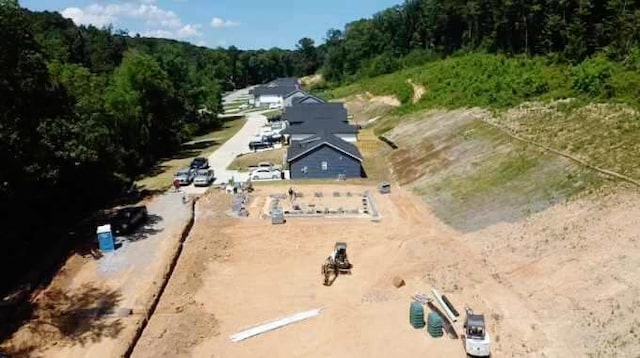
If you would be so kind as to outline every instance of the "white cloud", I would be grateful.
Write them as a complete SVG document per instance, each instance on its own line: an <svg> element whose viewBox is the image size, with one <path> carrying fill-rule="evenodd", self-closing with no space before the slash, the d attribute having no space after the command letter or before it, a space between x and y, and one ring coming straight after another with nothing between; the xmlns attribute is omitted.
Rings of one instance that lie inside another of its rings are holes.
<svg viewBox="0 0 640 358"><path fill-rule="evenodd" d="M63 10L61 13L63 17L73 20L75 24L82 25L93 25L98 27L102 27L111 23L116 22L116 18L110 15L103 13L96 13L88 11L75 7L71 7Z"/></svg>
<svg viewBox="0 0 640 358"><path fill-rule="evenodd" d="M237 22L230 20L225 20L221 18L217 17L214 17L211 21L211 26L214 28L218 28L231 27L238 26L241 25Z"/></svg>
<svg viewBox="0 0 640 358"><path fill-rule="evenodd" d="M131 0L120 2L110 1L112 2L103 1L91 4L83 8L72 7L65 9L61 12L63 16L72 19L76 24L91 25L102 27L110 24L131 26L131 20L143 23L137 30L133 29L132 33L138 33L143 37L168 38L180 40L194 40L203 38L202 25L198 24L184 24L177 14L172 11L165 10L155 5L156 0Z"/></svg>
<svg viewBox="0 0 640 358"><path fill-rule="evenodd" d="M196 25L188 24L178 30L177 33L181 36L188 37L200 37L203 35L200 31L201 25L197 24Z"/></svg>
<svg viewBox="0 0 640 358"><path fill-rule="evenodd" d="M168 30L156 29L157 30L152 30L141 33L140 35L144 37L161 38L173 38L174 34L173 32Z"/></svg>
<svg viewBox="0 0 640 358"><path fill-rule="evenodd" d="M158 29L152 30L141 33L140 35L146 37L163 38L167 38L179 40L198 39L204 35L200 31L201 25L196 25L188 24L176 30ZM202 41L198 41L199 44Z"/></svg>
<svg viewBox="0 0 640 358"><path fill-rule="evenodd" d="M164 10L153 4L153 0L140 0L141 2L112 3L105 5L96 3L83 8L71 7L65 9L61 12L63 16L71 19L77 24L89 25L90 24L100 27L109 24L115 24L119 22L121 18L127 18L144 21L146 24L170 28L181 28L183 25L179 17L172 11Z"/></svg>

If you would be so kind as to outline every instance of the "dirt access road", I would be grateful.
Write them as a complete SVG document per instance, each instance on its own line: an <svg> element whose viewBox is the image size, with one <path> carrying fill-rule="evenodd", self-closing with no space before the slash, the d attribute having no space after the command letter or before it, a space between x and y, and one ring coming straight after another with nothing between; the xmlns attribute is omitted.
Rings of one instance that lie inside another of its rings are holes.
<svg viewBox="0 0 640 358"><path fill-rule="evenodd" d="M260 217L269 194L286 192L287 186L270 185L257 187L247 220L231 218L224 215L226 195L215 192L199 201L195 226L158 308L133 353L133 357L181 356L208 357L257 357L269 352L270 357L412 357L416 356L463 357L462 341L446 338L434 339L426 335L426 330L413 330L407 321L410 296L418 291L428 293L434 284L444 291L461 312L465 302L481 312L491 312L487 304L496 295L508 300L526 316L528 310L509 289L493 282L494 290L481 296L476 288L493 280L475 253L458 244L460 237L436 219L416 197L400 189L387 196L374 195L382 220L378 223L365 219L290 219L285 225L275 226ZM229 336L253 325L314 308L325 308L320 316L237 343L230 342ZM331 287L323 286L319 268L337 241L347 241L350 260L354 265L353 275L339 277ZM351 185L328 185L316 186L298 185L297 190L310 197L317 191L361 192L376 188ZM398 289L391 285L394 274L404 277L408 285Z"/></svg>

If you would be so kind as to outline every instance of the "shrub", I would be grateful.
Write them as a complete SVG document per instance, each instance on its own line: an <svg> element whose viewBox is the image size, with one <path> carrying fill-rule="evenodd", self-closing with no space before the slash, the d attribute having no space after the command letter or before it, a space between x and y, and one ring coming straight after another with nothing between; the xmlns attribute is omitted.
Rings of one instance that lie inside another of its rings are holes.
<svg viewBox="0 0 640 358"><path fill-rule="evenodd" d="M598 56L588 59L577 65L571 70L571 77L572 87L575 91L594 97L600 97L604 95L611 96L607 83L615 70L616 65L605 57L599 54Z"/></svg>
<svg viewBox="0 0 640 358"><path fill-rule="evenodd" d="M399 61L389 53L386 53L366 62L360 72L361 76L368 77L374 77L382 75L391 73L397 71L401 66Z"/></svg>

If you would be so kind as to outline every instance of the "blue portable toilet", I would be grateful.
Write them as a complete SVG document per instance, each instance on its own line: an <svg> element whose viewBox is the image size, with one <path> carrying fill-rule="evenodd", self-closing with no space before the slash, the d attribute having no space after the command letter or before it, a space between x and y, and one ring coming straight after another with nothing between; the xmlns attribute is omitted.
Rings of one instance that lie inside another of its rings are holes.
<svg viewBox="0 0 640 358"><path fill-rule="evenodd" d="M105 252L111 252L115 250L115 243L113 235L111 231L111 225L109 224L97 227L97 237L100 251Z"/></svg>

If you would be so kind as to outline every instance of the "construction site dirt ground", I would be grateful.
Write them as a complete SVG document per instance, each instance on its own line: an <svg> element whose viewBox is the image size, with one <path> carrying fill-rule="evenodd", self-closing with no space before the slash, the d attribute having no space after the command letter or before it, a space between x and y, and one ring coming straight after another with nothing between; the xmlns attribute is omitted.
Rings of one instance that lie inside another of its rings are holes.
<svg viewBox="0 0 640 358"><path fill-rule="evenodd" d="M460 312L466 304L485 315L493 342L493 356L538 356L555 357L584 356L594 352L596 356L637 356L640 345L633 327L638 305L632 302L638 293L638 235L640 207L637 193L632 192L599 198L599 203L590 198L552 208L521 223L501 224L473 233L463 235L443 224L417 196L397 187L389 195L373 194L382 220L376 223L366 219L291 218L283 225L271 225L270 220L261 218L268 195L286 193L287 186L263 186L254 191L249 218L233 218L226 215L231 200L222 193L213 193L198 202L195 226L160 304L133 353L134 357L180 356L209 357L252 357L268 355L274 357L364 357L413 356L450 357L465 356L462 341L448 338L431 338L424 330L415 330L409 324L410 297L417 292L428 293L433 286L444 292ZM351 275L339 276L331 287L323 286L320 268L336 241L348 242L348 256L354 267ZM314 308L325 308L319 316L236 343L230 341L230 336L255 325ZM562 241L543 232L557 229L570 235L564 225L601 225L594 235L607 235L602 222L615 219L619 230L614 230L619 248L596 248L601 238L583 234L587 228L581 228L579 236ZM374 187L327 184L314 186L297 185L297 189L306 193L342 191L361 192ZM406 281L406 287L394 288L392 280L397 274ZM615 337L620 334L627 345L616 346ZM620 268L611 259L624 256ZM601 290L594 287L602 280L608 281ZM593 222L590 215L600 215L603 221ZM462 322L458 321L455 325L460 335ZM622 317L621 310L627 310L628 316ZM616 296L624 300L616 305Z"/></svg>

